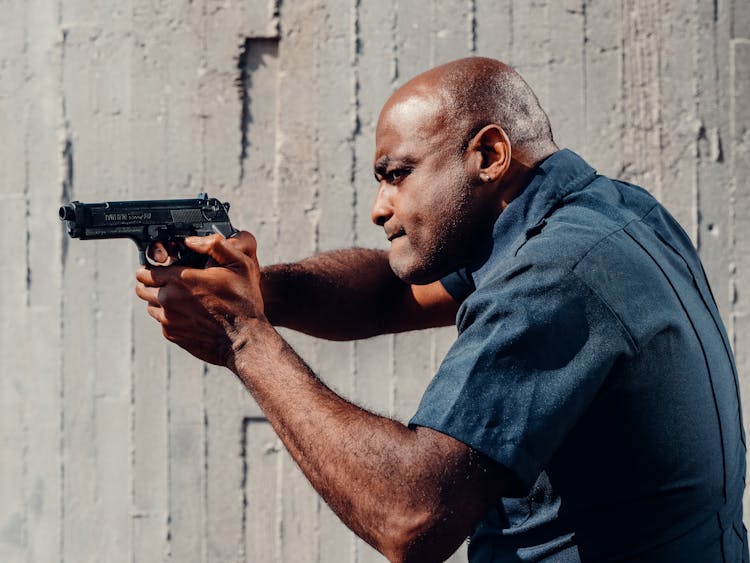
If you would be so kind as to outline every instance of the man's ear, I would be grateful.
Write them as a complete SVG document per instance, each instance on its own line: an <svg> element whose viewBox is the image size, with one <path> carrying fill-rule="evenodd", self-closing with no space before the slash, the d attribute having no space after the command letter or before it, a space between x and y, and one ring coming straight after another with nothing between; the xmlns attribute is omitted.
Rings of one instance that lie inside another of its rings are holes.
<svg viewBox="0 0 750 563"><path fill-rule="evenodd" d="M469 143L469 151L476 151L476 156L472 160L475 164L474 171L483 183L492 183L502 178L510 167L511 159L511 144L505 131L498 124L490 124L480 130Z"/></svg>

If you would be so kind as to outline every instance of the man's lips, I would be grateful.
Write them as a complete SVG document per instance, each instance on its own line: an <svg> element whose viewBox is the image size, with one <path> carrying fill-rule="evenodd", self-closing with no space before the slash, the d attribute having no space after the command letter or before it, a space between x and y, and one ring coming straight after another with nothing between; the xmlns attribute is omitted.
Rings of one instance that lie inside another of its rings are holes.
<svg viewBox="0 0 750 563"><path fill-rule="evenodd" d="M402 236L405 235L405 232L402 228L391 233L387 232L386 231L387 240L389 241L393 241L393 240Z"/></svg>

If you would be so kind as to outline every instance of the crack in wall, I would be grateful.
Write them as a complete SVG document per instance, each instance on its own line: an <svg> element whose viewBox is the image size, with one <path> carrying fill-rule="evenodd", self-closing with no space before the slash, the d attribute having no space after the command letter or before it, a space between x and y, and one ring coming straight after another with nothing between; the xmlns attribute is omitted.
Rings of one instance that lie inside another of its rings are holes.
<svg viewBox="0 0 750 563"><path fill-rule="evenodd" d="M249 503L247 489L249 470L249 466L247 457L248 453L248 430L252 420L249 416L242 419L240 441L240 456L242 467L240 486L241 504L241 519L239 552L241 560L245 558L247 515Z"/></svg>
<svg viewBox="0 0 750 563"><path fill-rule="evenodd" d="M246 38L241 46L237 64L237 68L239 72L236 82L239 92L241 107L240 123L241 141L241 146L239 160L239 171L238 188L242 184L245 173L244 163L247 157L247 152L249 144L248 135L249 126L251 121L250 104L250 93L251 81L250 72L248 68L248 58L252 44L252 38Z"/></svg>
<svg viewBox="0 0 750 563"><path fill-rule="evenodd" d="M73 196L74 176L74 155L73 142L68 133L63 143L62 156L61 204L66 204L70 202ZM69 245L69 237L64 233L61 239L62 248L61 256L63 267L66 265Z"/></svg>
<svg viewBox="0 0 750 563"><path fill-rule="evenodd" d="M239 173L237 185L238 189L242 187L246 172L245 165L251 145L250 138L250 127L253 122L252 107L252 100L253 74L260 66L264 65L264 56L268 55L277 58L279 38L262 38L246 37L240 46L240 50L237 59L236 67L238 74L235 83L238 89L238 93L241 106L239 127L240 131Z"/></svg>
<svg viewBox="0 0 750 563"><path fill-rule="evenodd" d="M478 9L476 0L468 0L467 12L469 39L468 47L471 54L476 54L477 50L478 29L477 10Z"/></svg>
<svg viewBox="0 0 750 563"><path fill-rule="evenodd" d="M351 96L351 104L352 110L350 135L347 140L350 153L349 183L352 188L352 198L351 205L353 210L351 224L352 242L356 247L358 240L358 192L356 188L357 183L358 155L356 148L357 139L362 135L361 104L360 96L361 84L359 69L361 56L363 51L363 42L361 34L361 0L353 0L351 9L352 21L351 27L352 47L350 63L352 69Z"/></svg>
<svg viewBox="0 0 750 563"><path fill-rule="evenodd" d="M238 551L241 560L246 559L247 528L249 499L247 487L248 487L250 467L248 461L248 452L249 430L250 426L255 423L268 423L267 418L256 416L247 416L242 419L241 425L240 442L240 457L242 465L240 485L241 504L242 502L241 514L240 543Z"/></svg>

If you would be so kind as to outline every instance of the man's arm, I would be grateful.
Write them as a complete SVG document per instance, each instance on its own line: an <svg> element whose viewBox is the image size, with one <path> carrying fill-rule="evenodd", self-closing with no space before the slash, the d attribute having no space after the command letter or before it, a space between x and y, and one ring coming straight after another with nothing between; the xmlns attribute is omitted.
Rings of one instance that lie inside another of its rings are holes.
<svg viewBox="0 0 750 563"><path fill-rule="evenodd" d="M286 327L329 340L354 340L384 334L449 325L454 323L458 305L439 282L421 286L408 285L397 278L389 266L387 253L383 251L357 248L327 252L292 264L283 264L263 268L261 272L261 285L266 315L272 325Z"/></svg>
<svg viewBox="0 0 750 563"><path fill-rule="evenodd" d="M229 367L243 381L312 485L350 528L393 561L436 561L446 559L471 532L474 526L499 496L513 492L515 481L508 471L450 437L425 427L411 428L368 412L342 399L322 384L269 323L264 314L254 239L246 233L227 241L218 236L187 240L194 251L209 254L221 267L202 269L176 268L139 269L137 294L148 302L149 313L162 324L164 335L202 359Z"/></svg>
<svg viewBox="0 0 750 563"><path fill-rule="evenodd" d="M348 527L392 561L444 561L471 534L475 525L501 495L510 493L513 479L507 471L453 438L425 427L409 428L397 422L368 412L346 401L327 388L269 325L263 323L245 329L235 342L234 371L250 391L286 447L315 489Z"/></svg>

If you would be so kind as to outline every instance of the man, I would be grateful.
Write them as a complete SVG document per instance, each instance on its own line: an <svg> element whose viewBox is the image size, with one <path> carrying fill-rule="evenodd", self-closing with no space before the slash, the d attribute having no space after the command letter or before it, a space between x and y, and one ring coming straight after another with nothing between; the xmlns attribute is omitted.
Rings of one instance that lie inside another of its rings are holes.
<svg viewBox="0 0 750 563"><path fill-rule="evenodd" d="M212 259L206 270L175 267L138 270L137 292L168 338L207 362L227 366L243 381L313 486L349 527L393 561L438 561L446 558L470 535L470 561L748 561L746 534L742 522L745 452L735 369L729 346L699 260L683 231L655 200L640 188L599 176L574 153L556 148L547 118L527 84L508 66L490 59L469 58L433 69L411 80L388 100L378 121L374 172L379 186L371 217L390 241L389 253L357 249L323 254L295 264L258 269L253 236L190 238L185 244ZM335 340L445 325L456 321L459 333L409 426L366 412L327 389L272 327L276 324Z"/></svg>

